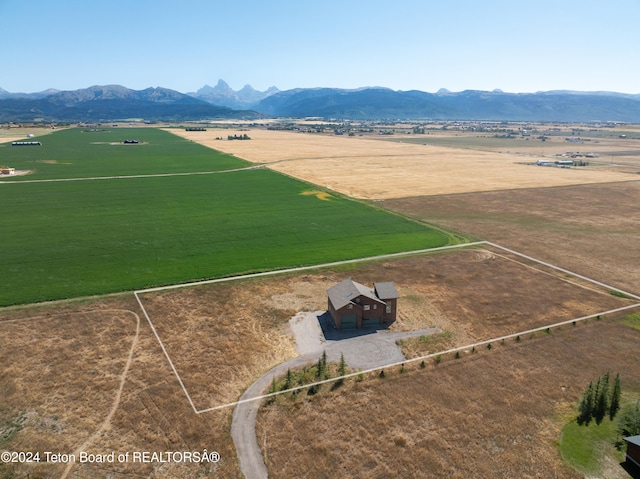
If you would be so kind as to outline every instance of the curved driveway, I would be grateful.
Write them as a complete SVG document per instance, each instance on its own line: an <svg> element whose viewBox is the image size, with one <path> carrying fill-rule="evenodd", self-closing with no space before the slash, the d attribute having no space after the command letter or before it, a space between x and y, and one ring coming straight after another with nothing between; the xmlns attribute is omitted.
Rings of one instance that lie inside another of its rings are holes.
<svg viewBox="0 0 640 479"><path fill-rule="evenodd" d="M301 355L275 367L253 383L242 395L233 413L231 433L238 457L241 470L246 479L267 479L268 474L257 439L255 431L256 420L261 401L251 399L261 397L269 389L273 379L285 375L288 370L316 362L323 351L326 351L328 360L338 362L343 353L347 365L353 369L368 369L401 362L405 359L395 342L400 339L437 333L441 330L436 328L407 332L391 332L384 330L363 330L344 332L337 331L331 328L323 311L308 313L299 313L290 322Z"/></svg>

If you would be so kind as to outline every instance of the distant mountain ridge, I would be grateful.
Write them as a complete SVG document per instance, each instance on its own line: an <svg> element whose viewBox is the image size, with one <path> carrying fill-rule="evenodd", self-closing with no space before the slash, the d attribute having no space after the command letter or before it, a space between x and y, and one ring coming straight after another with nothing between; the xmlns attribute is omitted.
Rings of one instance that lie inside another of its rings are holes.
<svg viewBox="0 0 640 479"><path fill-rule="evenodd" d="M356 120L369 119L439 119L525 121L561 121L566 122L587 121L609 121L640 122L640 95L606 92L592 92L556 91L529 93L507 93L497 90L490 92L486 91L468 90L454 93L442 88L437 93L428 93L416 90L410 91L397 91L378 87L365 89L351 90L324 88L287 90L262 100L255 108L259 111L272 116L301 117L347 118Z"/></svg>
<svg viewBox="0 0 640 479"><path fill-rule="evenodd" d="M431 119L515 121L549 121L572 122L615 121L640 123L640 94L628 94L612 92L584 92L560 90L531 93L505 93L500 90L486 91L471 90L452 92L443 88L432 94L416 90L398 91L382 87L366 87L355 89L317 88L299 88L281 91L274 86L261 93L248 85L235 92L225 81L219 80L215 87L206 85L194 93L185 94L161 87L134 90L118 85L95 86L71 91L47 90L36 93L11 93L0 88L0 122L63 121L107 121L134 118L156 121L179 121L223 118L238 119L255 119L267 116L300 118L309 117L362 120L371 119L399 119L404 120Z"/></svg>
<svg viewBox="0 0 640 479"><path fill-rule="evenodd" d="M263 92L258 91L248 84L238 91L233 90L224 80L220 79L214 88L206 84L196 92L186 93L191 96L215 105L223 106L234 109L252 109L259 104L261 100L279 92L278 88L273 86Z"/></svg>
<svg viewBox="0 0 640 479"><path fill-rule="evenodd" d="M160 87L141 90L132 90L119 85L96 86L70 91L57 91L44 97L24 96L6 96L0 100L0 122L65 121L107 121L137 118L153 121L176 121L221 118L255 119L264 116L254 111L241 111L214 105L173 90Z"/></svg>

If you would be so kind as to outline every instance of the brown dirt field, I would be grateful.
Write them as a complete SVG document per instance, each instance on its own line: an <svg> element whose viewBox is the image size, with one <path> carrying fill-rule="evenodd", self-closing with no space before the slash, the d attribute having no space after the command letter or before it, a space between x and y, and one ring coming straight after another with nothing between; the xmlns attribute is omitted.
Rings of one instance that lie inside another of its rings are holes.
<svg viewBox="0 0 640 479"><path fill-rule="evenodd" d="M214 407L236 400L248 385L272 367L297 355L295 344L288 327L288 320L299 311L312 311L326 308L326 289L348 276L367 285L382 280L394 280L400 292L399 319L393 326L393 330L408 330L435 327L448 331L457 346L601 312L635 303L611 295L600 288L574 281L540 267L489 249L420 256L335 269L220 284L215 284L142 295L142 301L198 410ZM412 355L428 353L412 345Z"/></svg>
<svg viewBox="0 0 640 479"><path fill-rule="evenodd" d="M273 405L263 407L259 414L257 432L269 470L280 478L436 478L490 477L495 478L577 478L582 476L563 465L555 445L562 426L573 414L573 409L589 381L607 371L620 371L623 387L640 387L640 371L637 367L640 332L612 320L565 327L559 332L470 354L458 360L451 358L438 365L420 369L413 366L405 374L390 370L384 379L373 377L360 382L350 380L336 391L318 394L311 399L295 403L282 397Z"/></svg>
<svg viewBox="0 0 640 479"><path fill-rule="evenodd" d="M226 138L230 134L238 134L237 130L214 129L203 132L189 132L179 129L167 129L172 133L255 163L266 163L272 169L300 179L314 183L350 196L363 199L384 199L423 195L430 195L596 183L632 180L633 176L623 172L594 169L565 169L536 167L521 164L535 160L520 155L405 143L360 137L335 136L254 129L245 131L252 139L245 141L214 140L218 137Z"/></svg>
<svg viewBox="0 0 640 479"><path fill-rule="evenodd" d="M636 294L640 293L640 237L638 233L640 194L640 181L540 189L530 189L432 197L416 197L380 202L381 206L425 221L491 241Z"/></svg>
<svg viewBox="0 0 640 479"><path fill-rule="evenodd" d="M394 280L401 295L396 330L437 326L450 333L452 343L459 345L631 303L629 301L567 282L568 278L529 267L488 248L420 256L317 271L144 294L141 299L198 409L235 400L252 381L274 365L296 354L286 323L297 311L324 309L328 287L349 276L363 283ZM217 466L161 464L74 465L68 477L102 477L114 472L119 477L197 477L207 475L232 478L240 475L229 431L232 408L195 415L134 298L125 295L112 298L0 310L0 360L5 366L0 374L0 429L25 416L24 425L11 440L0 445L2 449L73 452L89 439L88 452L217 450L223 459ZM0 464L0 477L61 477L64 465L42 464L37 466ZM114 401L134 334L136 314L143 318L139 336L120 402L110 423L101 429Z"/></svg>

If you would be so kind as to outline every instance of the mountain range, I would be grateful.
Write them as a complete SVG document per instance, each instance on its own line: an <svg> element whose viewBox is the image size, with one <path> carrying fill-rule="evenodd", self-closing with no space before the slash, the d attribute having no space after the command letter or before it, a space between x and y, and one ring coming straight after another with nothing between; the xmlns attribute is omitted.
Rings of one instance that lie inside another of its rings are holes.
<svg viewBox="0 0 640 479"><path fill-rule="evenodd" d="M227 118L236 119L254 119L268 117L290 117L295 118L314 117L361 120L370 119L431 119L582 122L603 121L640 122L640 94L627 94L611 92L582 92L561 90L531 93L506 93L499 90L489 91L468 90L460 92L451 92L445 89L432 93L417 91L397 91L380 87L366 87L352 90L332 88L303 88L281 91L274 86L262 92L247 85L235 92L225 81L219 80L215 87L206 85L195 92L185 94L161 87L133 90L117 85L97 86L71 91L46 90L38 93L10 93L0 88L0 122L19 122L42 121L49 122L104 121L140 118L150 121L177 121Z"/></svg>

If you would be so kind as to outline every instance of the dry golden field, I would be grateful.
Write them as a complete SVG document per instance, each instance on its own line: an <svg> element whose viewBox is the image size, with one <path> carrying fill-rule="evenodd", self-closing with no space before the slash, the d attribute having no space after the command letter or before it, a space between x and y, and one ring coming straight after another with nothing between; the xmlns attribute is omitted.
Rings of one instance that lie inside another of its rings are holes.
<svg viewBox="0 0 640 479"><path fill-rule="evenodd" d="M598 183L634 180L633 176L625 172L602 168L566 169L538 167L523 164L537 161L537 157L522 154L486 151L468 148L457 148L409 143L369 137L351 137L253 129L242 130L211 129L204 132L189 132L179 129L169 129L173 133L210 147L256 163L266 163L269 168L356 198L367 199L386 199L412 196L433 195ZM228 141L226 136L246 133L252 138L248 141Z"/></svg>
<svg viewBox="0 0 640 479"><path fill-rule="evenodd" d="M222 458L218 464L134 463L93 463L77 464L41 463L0 463L0 478L176 478L212 476L235 478L241 477L228 431L232 410L204 416L194 414L133 296L126 295L119 298L15 308L0 312L0 360L3 365L0 375L0 450L63 453L69 454L81 451L96 454L142 451L156 452L175 451L218 451Z"/></svg>
<svg viewBox="0 0 640 479"><path fill-rule="evenodd" d="M21 140L27 138L27 135L32 134L36 136L40 136L52 133L59 130L48 127L21 127L19 128L0 128L0 143L3 143Z"/></svg>
<svg viewBox="0 0 640 479"><path fill-rule="evenodd" d="M567 187L531 189L406 198L380 202L381 206L415 218L491 241L634 293L640 295L640 236L637 231L640 220L640 181L572 186Z"/></svg>

